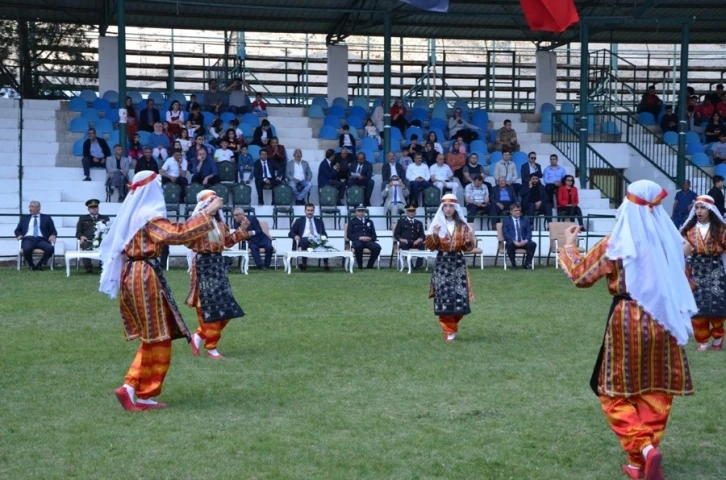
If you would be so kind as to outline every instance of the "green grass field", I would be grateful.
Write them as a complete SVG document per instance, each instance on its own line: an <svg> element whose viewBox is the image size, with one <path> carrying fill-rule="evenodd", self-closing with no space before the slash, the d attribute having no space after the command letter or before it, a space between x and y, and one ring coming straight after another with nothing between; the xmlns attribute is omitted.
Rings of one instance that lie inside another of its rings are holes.
<svg viewBox="0 0 726 480"><path fill-rule="evenodd" d="M359 271L350 276L337 267L331 272L251 272L249 276L232 274L232 284L247 316L230 324L218 349L228 358L221 362L193 357L185 341L175 341L171 368L160 400L170 403L167 410L133 413L123 411L112 393L121 383L138 344L123 341L117 303L97 293L98 275L1 270L0 309L3 337L0 359L0 478L199 479L618 479L625 458L588 385L611 298L601 284L590 290L576 290L559 270L542 268L534 271L471 270L476 300L455 344L445 344L428 296L429 272ZM723 450L726 353L696 354L693 342L688 347L697 395L676 399L662 448L666 479L726 479ZM180 268L167 275L179 303L187 293L188 275ZM190 327L196 322L192 309L181 307Z"/></svg>

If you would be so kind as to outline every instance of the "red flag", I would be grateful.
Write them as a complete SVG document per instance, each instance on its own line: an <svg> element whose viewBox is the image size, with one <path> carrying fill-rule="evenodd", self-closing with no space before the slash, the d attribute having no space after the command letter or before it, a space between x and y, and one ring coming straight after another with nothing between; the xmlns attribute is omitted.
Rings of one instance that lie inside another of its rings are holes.
<svg viewBox="0 0 726 480"><path fill-rule="evenodd" d="M531 29L534 30L562 33L570 26L578 22L579 17L573 0L520 0L521 5L526 19Z"/></svg>

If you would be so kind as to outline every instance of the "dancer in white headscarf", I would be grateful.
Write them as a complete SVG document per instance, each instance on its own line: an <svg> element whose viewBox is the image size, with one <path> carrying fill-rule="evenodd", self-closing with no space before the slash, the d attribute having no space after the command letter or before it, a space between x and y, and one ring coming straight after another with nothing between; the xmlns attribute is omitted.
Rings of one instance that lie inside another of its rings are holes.
<svg viewBox="0 0 726 480"><path fill-rule="evenodd" d="M697 351L708 351L708 340L713 337L710 349L719 351L723 349L724 327L726 316L726 273L724 269L726 262L726 224L711 195L698 196L688 218L680 230L686 241L684 247L692 272L693 278L697 286L694 292L695 299L698 306L698 313L691 319L695 338L698 343Z"/></svg>
<svg viewBox="0 0 726 480"><path fill-rule="evenodd" d="M618 210L614 231L582 256L577 249L578 226L570 227L565 234L565 244L558 253L564 270L577 287L587 288L603 277L608 280L608 287L613 299L603 342L590 383L593 390L599 397L603 411L628 456L629 464L621 468L632 479L662 479L661 465L662 455L657 448L664 433L674 395L690 395L694 392L684 346L692 332L690 318L696 311L696 305L687 276L681 236L661 205L668 193L653 181L643 180L631 184L623 203Z"/></svg>
<svg viewBox="0 0 726 480"><path fill-rule="evenodd" d="M124 384L115 393L123 408L130 411L140 411L167 406L152 399L160 394L171 356L171 341L178 338L191 338L163 275L158 259L164 245L180 245L191 241L215 229L211 218L223 204L221 200L209 204L205 209L182 224L172 223L166 217L166 208L159 175L150 171L143 171L135 174L127 196L100 247L100 258L103 263L100 291L114 299L121 290L119 301L126 340L140 339L142 343L126 376Z"/></svg>
<svg viewBox="0 0 726 480"><path fill-rule="evenodd" d="M429 298L434 298L434 313L438 316L446 342L454 342L458 330L458 324L463 317L471 312L470 303L473 298L470 280L463 253L472 250L475 245L474 233L465 220L466 214L458 203L455 195L447 194L442 197L441 204L426 232L425 244L428 249L438 251L430 285Z"/></svg>

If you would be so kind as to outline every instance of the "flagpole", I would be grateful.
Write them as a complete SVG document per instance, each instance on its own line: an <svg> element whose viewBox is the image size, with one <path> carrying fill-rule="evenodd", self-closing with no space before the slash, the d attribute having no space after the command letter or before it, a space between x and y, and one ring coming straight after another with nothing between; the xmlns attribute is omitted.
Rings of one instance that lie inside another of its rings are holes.
<svg viewBox="0 0 726 480"><path fill-rule="evenodd" d="M586 184L587 174L587 153L588 131L588 77L589 55L589 35L588 24L581 21L580 26L580 110L579 133L579 168L580 188L587 188Z"/></svg>
<svg viewBox="0 0 726 480"><path fill-rule="evenodd" d="M391 116L390 114L391 98L390 94L391 86L391 18L390 13L386 11L384 14L384 93L383 100L384 120L384 153L386 156L391 149Z"/></svg>

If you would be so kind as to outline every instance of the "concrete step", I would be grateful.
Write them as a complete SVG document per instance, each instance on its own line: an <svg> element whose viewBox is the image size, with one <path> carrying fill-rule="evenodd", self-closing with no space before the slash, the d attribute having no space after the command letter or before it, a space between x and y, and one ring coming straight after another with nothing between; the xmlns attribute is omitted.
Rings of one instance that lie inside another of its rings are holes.
<svg viewBox="0 0 726 480"><path fill-rule="evenodd" d="M40 167L33 169L26 169L24 172L24 188L33 188L34 181L39 180L44 180L55 181L59 185L68 181L81 181L83 177L82 169L79 163L79 167L56 167L48 168ZM105 183L106 175L106 171L99 169L91 169L90 173L93 183L98 182Z"/></svg>
<svg viewBox="0 0 726 480"><path fill-rule="evenodd" d="M22 113L24 121L35 120L40 120L48 122L56 119L56 112L52 110L38 109L33 109L23 108ZM17 120L20 116L21 109L17 108L0 108L0 119L13 119ZM78 116L81 112L74 112Z"/></svg>
<svg viewBox="0 0 726 480"><path fill-rule="evenodd" d="M56 164L56 154L24 154L23 159L23 165L26 167L54 167ZM0 167L14 167L18 165L19 159L17 154L2 154L0 157Z"/></svg>
<svg viewBox="0 0 726 480"><path fill-rule="evenodd" d="M0 129L0 141L5 142L15 142L17 145L18 139L18 134L19 132L17 128L8 128L4 129Z"/></svg>
<svg viewBox="0 0 726 480"><path fill-rule="evenodd" d="M286 139L309 139L313 137L313 133L312 128L308 127L283 127L277 128L276 126L276 131L277 135L281 142L286 141Z"/></svg>
<svg viewBox="0 0 726 480"><path fill-rule="evenodd" d="M27 137L23 143L23 150L24 156L40 154L50 154L54 155L58 153L59 144L43 136L44 141L32 140L28 140ZM19 146L17 142L9 141L7 142L0 142L0 155L9 154L19 154Z"/></svg>
<svg viewBox="0 0 726 480"><path fill-rule="evenodd" d="M30 138L46 138L46 135L50 132L55 133L55 125L49 120L40 120L26 119L23 123L25 134ZM0 118L0 129L13 128L18 128L18 122L16 118Z"/></svg>
<svg viewBox="0 0 726 480"><path fill-rule="evenodd" d="M269 117L304 117L306 109L303 107L280 107L268 106L267 110Z"/></svg>
<svg viewBox="0 0 726 480"><path fill-rule="evenodd" d="M276 130L285 127L301 128L305 127L309 127L309 122L308 118L304 117L292 116L279 116L277 117L267 117L270 123L275 126Z"/></svg>

